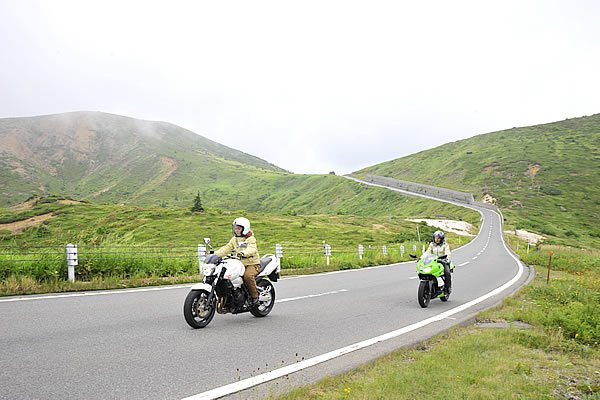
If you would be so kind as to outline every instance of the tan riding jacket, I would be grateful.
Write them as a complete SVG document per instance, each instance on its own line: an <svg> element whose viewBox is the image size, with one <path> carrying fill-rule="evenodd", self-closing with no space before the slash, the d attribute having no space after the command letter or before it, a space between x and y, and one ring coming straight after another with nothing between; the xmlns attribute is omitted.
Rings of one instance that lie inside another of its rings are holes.
<svg viewBox="0 0 600 400"><path fill-rule="evenodd" d="M241 252L242 256L241 260L244 266L256 264L260 264L260 257L257 248L256 238L252 235L245 237L238 237L234 236L227 244L220 248L215 253L217 256L222 257L229 254L234 255ZM248 244L244 249L239 246L243 243Z"/></svg>

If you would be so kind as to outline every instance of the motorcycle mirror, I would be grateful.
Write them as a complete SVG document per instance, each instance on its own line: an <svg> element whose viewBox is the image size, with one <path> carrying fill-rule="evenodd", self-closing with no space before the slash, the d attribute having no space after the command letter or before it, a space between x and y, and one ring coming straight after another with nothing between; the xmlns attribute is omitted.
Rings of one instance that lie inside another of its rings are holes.
<svg viewBox="0 0 600 400"><path fill-rule="evenodd" d="M418 257L414 254L409 254L409 257L415 259Z"/></svg>
<svg viewBox="0 0 600 400"><path fill-rule="evenodd" d="M210 238L204 238L204 240L205 244L209 245L211 241Z"/></svg>

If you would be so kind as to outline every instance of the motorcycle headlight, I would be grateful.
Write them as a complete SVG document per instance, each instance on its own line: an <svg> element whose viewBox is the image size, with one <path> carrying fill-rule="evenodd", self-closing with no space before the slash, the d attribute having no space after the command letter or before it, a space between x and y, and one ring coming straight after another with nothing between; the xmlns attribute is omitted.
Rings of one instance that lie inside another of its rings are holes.
<svg viewBox="0 0 600 400"><path fill-rule="evenodd" d="M430 273L431 271L431 267L425 267L423 268L422 266L421 271L424 273Z"/></svg>
<svg viewBox="0 0 600 400"><path fill-rule="evenodd" d="M214 264L205 264L202 269L202 275L205 276L209 276L213 274L215 269L215 268Z"/></svg>

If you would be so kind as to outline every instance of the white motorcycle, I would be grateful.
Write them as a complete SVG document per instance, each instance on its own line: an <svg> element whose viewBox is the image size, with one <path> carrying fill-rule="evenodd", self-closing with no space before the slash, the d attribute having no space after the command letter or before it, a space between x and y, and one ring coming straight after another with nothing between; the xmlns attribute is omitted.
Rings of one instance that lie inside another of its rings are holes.
<svg viewBox="0 0 600 400"><path fill-rule="evenodd" d="M251 306L251 298L247 288L243 281L243 276L245 268L242 262L237 257L229 257L221 258L214 254L210 254L206 259L202 269L203 281L192 286L191 290L185 299L183 311L186 322L193 328L198 329L208 325L214 317L215 312L222 314L230 313L235 314L249 312L256 317L264 317L269 314L275 303L275 292L272 282L276 282L280 276L280 264L278 258L271 254L267 254L260 259L260 270L256 278L256 283L259 296L259 301L257 305Z"/></svg>

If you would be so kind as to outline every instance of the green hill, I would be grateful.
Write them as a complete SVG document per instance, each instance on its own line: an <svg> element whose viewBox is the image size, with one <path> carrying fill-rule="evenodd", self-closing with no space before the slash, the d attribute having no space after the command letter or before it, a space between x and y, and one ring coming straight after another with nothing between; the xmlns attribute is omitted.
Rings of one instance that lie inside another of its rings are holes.
<svg viewBox="0 0 600 400"><path fill-rule="evenodd" d="M472 192L477 200L493 199L503 212L510 225L545 235L550 242L600 248L600 185L600 113L595 115L535 126L516 128L481 135L450 143L405 157L383 163L357 171L353 174L360 177L368 173L459 190Z"/></svg>
<svg viewBox="0 0 600 400"><path fill-rule="evenodd" d="M33 195L43 196L57 194L103 202L148 204L185 202L202 187L211 183L257 172L285 173L285 171L259 158L219 144L187 130L165 122L144 121L116 115L97 112L74 112L70 113L32 117L0 119L0 207L14 205Z"/></svg>
<svg viewBox="0 0 600 400"><path fill-rule="evenodd" d="M196 193L200 194L203 206L207 208L293 215L310 214L381 215L452 215L465 214L456 208L452 209L435 202L407 197L381 189L368 188L335 175L305 175L291 174L261 159L221 145L169 123L136 120L131 118L96 112L76 112L72 113L26 118L0 119L0 168L3 178L0 182L0 206L12 206L34 196L44 198L50 195L107 204L129 204L143 207L190 208Z"/></svg>

